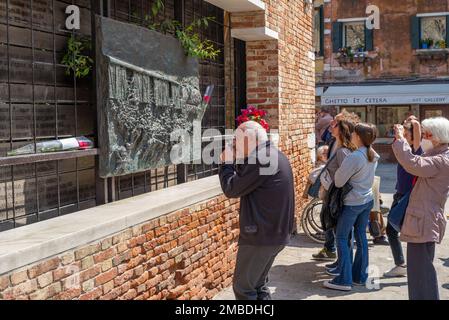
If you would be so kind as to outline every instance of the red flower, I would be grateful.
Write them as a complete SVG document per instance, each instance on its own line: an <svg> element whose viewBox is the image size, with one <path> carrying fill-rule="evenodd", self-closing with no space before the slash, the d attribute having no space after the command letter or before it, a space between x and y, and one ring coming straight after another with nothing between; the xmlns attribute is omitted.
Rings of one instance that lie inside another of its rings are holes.
<svg viewBox="0 0 449 320"><path fill-rule="evenodd" d="M260 123L263 128L267 131L269 131L269 126L267 122L265 121L267 120L261 119L259 123Z"/></svg>
<svg viewBox="0 0 449 320"><path fill-rule="evenodd" d="M267 122L263 117L267 115L267 113L265 110L261 110L257 109L253 106L248 106L248 108L246 109L242 109L242 114L236 118L238 125L251 120L251 121L255 121L259 123L266 131L269 131L269 126Z"/></svg>

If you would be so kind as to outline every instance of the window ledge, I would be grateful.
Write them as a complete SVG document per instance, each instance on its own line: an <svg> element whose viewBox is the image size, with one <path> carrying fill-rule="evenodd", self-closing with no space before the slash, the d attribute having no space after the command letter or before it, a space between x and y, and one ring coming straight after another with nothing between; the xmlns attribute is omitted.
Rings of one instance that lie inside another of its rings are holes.
<svg viewBox="0 0 449 320"><path fill-rule="evenodd" d="M417 49L415 53L415 54L418 58L422 60L437 59L446 59L449 55L449 48L445 48L441 49Z"/></svg>
<svg viewBox="0 0 449 320"><path fill-rule="evenodd" d="M214 176L179 185L85 210L0 233L0 275L16 269L62 253L80 246L93 242L134 226L217 196L222 194L218 176Z"/></svg>
<svg viewBox="0 0 449 320"><path fill-rule="evenodd" d="M362 57L345 57L343 56L337 57L337 61L338 60L340 64L363 64L367 62L370 62L373 58L370 57L366 55Z"/></svg>
<svg viewBox="0 0 449 320"><path fill-rule="evenodd" d="M440 48L436 49L416 49L416 53L418 54L433 53L448 52L449 54L449 48Z"/></svg>

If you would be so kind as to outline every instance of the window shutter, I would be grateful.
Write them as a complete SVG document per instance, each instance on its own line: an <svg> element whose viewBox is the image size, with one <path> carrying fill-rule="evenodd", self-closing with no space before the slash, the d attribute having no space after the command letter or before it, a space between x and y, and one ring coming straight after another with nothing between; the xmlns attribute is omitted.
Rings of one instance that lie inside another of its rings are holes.
<svg viewBox="0 0 449 320"><path fill-rule="evenodd" d="M324 22L324 6L320 6L319 8L320 26L320 49L319 56L322 57L324 56L324 27L325 29Z"/></svg>
<svg viewBox="0 0 449 320"><path fill-rule="evenodd" d="M339 22L333 22L332 27L332 34L333 52L335 53L339 52L339 49L342 48L343 43L342 39L343 35L343 23Z"/></svg>
<svg viewBox="0 0 449 320"><path fill-rule="evenodd" d="M374 29L370 29L365 26L365 51L373 51L374 49Z"/></svg>
<svg viewBox="0 0 449 320"><path fill-rule="evenodd" d="M415 49L420 49L420 18L416 16L412 16L411 19L411 38L412 48Z"/></svg>
<svg viewBox="0 0 449 320"><path fill-rule="evenodd" d="M446 18L446 48L449 48L449 15L447 15Z"/></svg>

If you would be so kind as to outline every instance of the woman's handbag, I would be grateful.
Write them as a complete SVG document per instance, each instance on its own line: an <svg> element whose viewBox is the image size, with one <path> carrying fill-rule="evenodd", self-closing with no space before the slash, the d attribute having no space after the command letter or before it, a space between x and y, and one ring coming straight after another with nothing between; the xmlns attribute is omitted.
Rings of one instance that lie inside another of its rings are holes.
<svg viewBox="0 0 449 320"><path fill-rule="evenodd" d="M410 191L404 195L397 203L395 206L391 208L388 217L388 223L398 232L402 231L401 230L405 215L408 205L411 193L411 191Z"/></svg>
<svg viewBox="0 0 449 320"><path fill-rule="evenodd" d="M418 179L416 176L413 180L412 185L412 190L402 196L399 200L396 205L391 208L388 217L388 223L398 232L402 231L401 230L404 219L409 202L412 191Z"/></svg>
<svg viewBox="0 0 449 320"><path fill-rule="evenodd" d="M319 197L319 193L321 185L321 183L320 179L322 174L324 173L331 161L335 158L336 154L334 154L327 162L325 166L318 176L316 180L313 184L311 184L307 192L310 197L314 198L314 199Z"/></svg>

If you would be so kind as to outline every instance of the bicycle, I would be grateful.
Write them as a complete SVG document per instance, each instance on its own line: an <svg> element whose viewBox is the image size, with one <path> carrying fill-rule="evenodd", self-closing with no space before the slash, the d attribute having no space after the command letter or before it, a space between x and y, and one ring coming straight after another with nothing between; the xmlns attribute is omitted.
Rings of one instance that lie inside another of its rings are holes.
<svg viewBox="0 0 449 320"><path fill-rule="evenodd" d="M321 223L320 215L322 206L323 205L323 201L317 198L311 201L305 208L301 217L301 225L302 229L308 238L312 240L317 243L323 244L325 241L325 234L322 228Z"/></svg>

